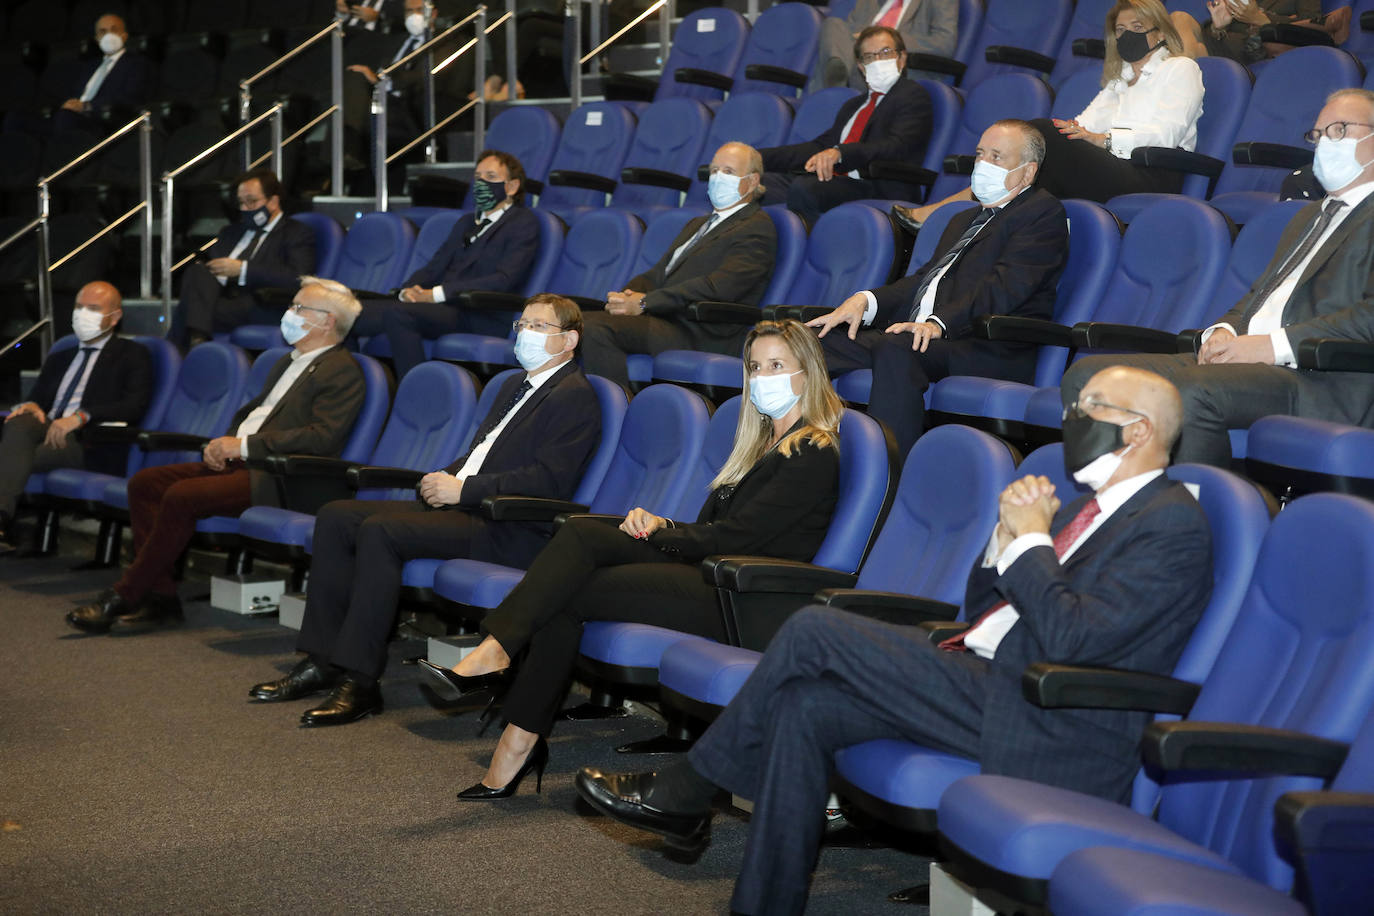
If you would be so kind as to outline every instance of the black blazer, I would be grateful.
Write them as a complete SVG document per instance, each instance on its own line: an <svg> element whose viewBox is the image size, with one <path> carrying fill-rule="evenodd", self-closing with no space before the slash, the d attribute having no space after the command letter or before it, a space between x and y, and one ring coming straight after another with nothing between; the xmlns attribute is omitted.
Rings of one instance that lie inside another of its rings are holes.
<svg viewBox="0 0 1374 916"><path fill-rule="evenodd" d="M146 348L134 341L116 336L108 341L97 356L86 386L80 406L91 416L91 423L120 422L136 425L143 417L151 400L154 374L151 356ZM42 366L29 400L37 404L47 413L51 411L61 393L59 389L62 378L80 351L79 346L52 353ZM128 446L92 446L85 451L85 468L106 473L123 474Z"/></svg>
<svg viewBox="0 0 1374 916"><path fill-rule="evenodd" d="M989 667L982 713L980 761L984 772L1018 776L1124 801L1139 763L1137 744L1149 716L1143 712L1088 709L1042 710L1022 698L1020 679L1026 665L1038 661L1112 667L1163 674L1170 673L1209 599L1212 585L1211 534L1204 513L1183 485L1161 477L1150 482L1122 506L1061 566L1051 547L1032 547L1001 576L978 563L970 576L965 599L966 616L971 620L1001 600L1011 601L1021 616L999 645ZM1052 522L1052 533L1065 527L1088 500L1086 495L1061 508Z"/></svg>
<svg viewBox="0 0 1374 916"><path fill-rule="evenodd" d="M243 289L274 287L296 288L300 276L312 274L316 269L315 235L310 227L284 215L262 242L249 260ZM246 231L241 223L231 223L222 228L215 243L205 255L209 259L228 257ZM230 278L228 286L237 286L237 278Z"/></svg>
<svg viewBox="0 0 1374 916"><path fill-rule="evenodd" d="M686 331L695 348L738 355L738 344L749 327L736 324L698 323L683 312L690 303L709 300L757 304L769 285L776 257L776 228L771 219L756 203L749 203L711 231L680 259L670 274L666 270L674 252L694 235L708 217L698 217L688 222L652 268L628 281L627 289L644 293L645 313L671 321ZM722 352L723 342L731 343Z"/></svg>
<svg viewBox="0 0 1374 916"><path fill-rule="evenodd" d="M691 563L716 554L747 554L809 562L822 543L836 505L839 475L839 454L836 448L820 448L805 440L786 458L775 448L764 455L734 487L719 487L708 497L694 523L662 528L651 535L648 541L671 557Z"/></svg>
<svg viewBox="0 0 1374 916"><path fill-rule="evenodd" d="M474 509L489 495L511 495L571 499L600 440L602 418L597 396L577 363L569 361L531 395L495 440L478 473L464 480L459 508ZM547 524L528 522L490 522L485 525L487 539L474 538L471 558L525 567L548 541L551 529ZM514 375L503 384L479 430L501 419L493 415L505 405L526 376ZM471 452L471 448L443 470L456 474Z"/></svg>
<svg viewBox="0 0 1374 916"><path fill-rule="evenodd" d="M404 282L405 287L416 285L426 288L442 285L446 301L450 301L466 290L520 292L539 251L539 221L528 208L517 204L509 207L496 223L469 246L463 243L476 224L475 214L469 213L458 220L449 236L431 260Z"/></svg>
<svg viewBox="0 0 1374 916"><path fill-rule="evenodd" d="M126 49L102 82L100 87L89 104L94 108L107 105L134 107L143 106L151 91L151 69L146 59L132 50ZM71 98L79 98L84 91L87 84L103 60L103 56L80 69L71 89Z"/></svg>
<svg viewBox="0 0 1374 916"><path fill-rule="evenodd" d="M841 143L843 127L868 99L866 92L847 101L840 109L832 126L812 141L760 150L765 171L800 171L811 156L825 149L839 146L841 157L836 174L857 170L863 178L869 178L868 169L873 161L898 161L921 167L933 124L933 110L928 93L916 82L904 78L898 80L874 110L857 143ZM877 185L884 195L903 198L911 196L912 186L902 182L878 180Z"/></svg>

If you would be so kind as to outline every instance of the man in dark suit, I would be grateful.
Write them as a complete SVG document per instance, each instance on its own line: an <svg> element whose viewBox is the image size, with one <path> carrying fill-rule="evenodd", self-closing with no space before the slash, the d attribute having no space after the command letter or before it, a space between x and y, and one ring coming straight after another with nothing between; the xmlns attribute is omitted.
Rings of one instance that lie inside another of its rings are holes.
<svg viewBox="0 0 1374 916"><path fill-rule="evenodd" d="M997 314L1050 319L1068 248L1068 226L1064 208L1053 196L1033 186L1044 151L1043 138L1026 121L997 121L980 138L975 178L983 194L982 205L953 217L930 261L913 275L876 290L857 292L832 312L810 322L823 339L828 368L835 374L868 367L874 373L868 413L889 425L904 456L924 429L924 393L932 382L950 375L978 375L1030 382L1038 349L1033 345L987 341L972 337L973 320L980 315ZM848 334L828 333L840 325L847 325Z"/></svg>
<svg viewBox="0 0 1374 916"><path fill-rule="evenodd" d="M880 25L863 29L853 49L868 85L868 92L843 104L832 127L811 141L761 150L765 174L763 182L767 189L763 205L785 204L811 225L826 210L848 201L871 198L911 199L919 190L903 182L869 177L870 166L876 161L897 161L920 167L932 127L932 106L927 92L915 82L904 78L907 53L900 33Z"/></svg>
<svg viewBox="0 0 1374 916"><path fill-rule="evenodd" d="M263 702L291 700L332 689L325 702L301 715L304 726L343 724L383 710L378 679L385 668L387 643L395 615L403 565L410 559L464 557L525 567L550 537L547 524L491 521L474 511L488 495L506 494L570 499L599 440L601 417L595 393L574 360L582 325L577 304L549 293L531 297L522 314L517 354L527 374L510 379L498 394L466 454L442 470L425 475L419 483L417 502L337 501L326 505L317 521L305 618L296 648L306 654L286 677L251 687L250 696Z"/></svg>
<svg viewBox="0 0 1374 916"><path fill-rule="evenodd" d="M1210 596L1212 569L1209 530L1205 516L1185 487L1163 476L1182 410L1176 389L1158 375L1119 367L1093 377L1065 425L1065 467L1095 491L1062 508L1048 479L1028 476L1012 483L1000 497L1000 518L982 561L970 573L964 606L973 626L936 646L920 628L896 626L817 606L801 611L784 625L743 687L681 763L656 774L610 775L584 768L577 781L584 799L616 818L663 834L680 847L697 850L709 842L710 802L718 786L754 801L749 837L730 909L739 912L801 912L824 825L823 811L836 750L879 738L902 739L979 761L983 772L1012 775L1125 801L1138 766L1137 741L1149 717L1144 712L1092 709L1040 709L1023 698L1019 679L1028 663L1045 660L1168 674Z"/></svg>
<svg viewBox="0 0 1374 916"><path fill-rule="evenodd" d="M1329 192L1325 201L1304 207L1286 227L1271 261L1239 303L1206 330L1198 355L1184 354L1091 357L1078 362L1064 375L1062 396L1070 402L1093 372L1112 364L1139 366L1169 378L1183 395L1185 419L1175 460L1230 467L1229 428L1247 428L1263 415L1286 414L1367 426L1374 425L1374 374L1297 369L1295 355L1301 341L1320 337L1374 342L1374 163L1374 91L1351 89L1333 92L1318 115L1311 137L1317 138L1316 175ZM1354 144L1337 144L1341 136Z"/></svg>
<svg viewBox="0 0 1374 916"><path fill-rule="evenodd" d="M848 84L851 88L862 90L866 88L862 72L854 66L851 51L852 43L865 27L881 25L893 28L900 33L905 45L911 52L953 57L956 49L958 28L958 0L858 0L845 21L831 15L823 20L817 64L811 84L811 91Z"/></svg>
<svg viewBox="0 0 1374 916"><path fill-rule="evenodd" d="M118 106L130 109L129 116L133 117L134 109L144 104L151 90L150 67L142 56L126 48L129 36L123 18L114 14L105 14L96 21L95 40L102 53L100 60L74 74L75 80L71 88L72 96L65 100L54 114L53 125L55 129L97 130L97 124L88 116L92 111L103 106Z"/></svg>
<svg viewBox="0 0 1374 916"><path fill-rule="evenodd" d="M629 387L627 353L656 354L669 349L691 349L738 356L751 325L697 321L685 313L694 302L714 300L757 305L770 282L776 255L776 229L771 219L754 201L761 191L762 168L758 151L744 144L731 142L720 147L711 160L708 192L713 206L712 214L689 221L651 269L631 279L624 290L607 292L606 311L586 314L585 369Z"/></svg>
<svg viewBox="0 0 1374 916"><path fill-rule="evenodd" d="M363 337L385 332L389 337L397 379L426 359L422 342L449 333L473 329L455 301L466 290L520 292L539 251L539 221L523 204L524 168L515 156L489 149L480 155L474 175L475 212L459 218L448 238L430 260L405 281L396 301L366 300L354 332Z"/></svg>
<svg viewBox="0 0 1374 916"><path fill-rule="evenodd" d="M32 472L64 467L81 467L109 473L122 472L123 448L86 447L79 430L93 422L137 423L146 411L152 394L153 372L149 351L135 342L114 336L122 315L121 296L113 285L99 280L83 286L76 296L71 323L80 345L51 354L42 367L29 400L12 407L0 433L0 557L15 550L7 535L17 499Z"/></svg>
<svg viewBox="0 0 1374 916"><path fill-rule="evenodd" d="M263 303L256 293L265 288L293 288L316 268L315 234L308 226L286 217L282 209L283 188L276 174L263 168L245 174L236 181L241 222L225 226L203 258L185 267L180 301L174 314L169 338L184 348L208 340L214 331L227 331L246 323L273 323L279 316L278 306Z"/></svg>
<svg viewBox="0 0 1374 916"><path fill-rule="evenodd" d="M341 344L361 307L345 287L332 280L304 277L293 303L281 317L282 333L294 348L273 367L260 393L240 409L231 422L232 434L214 438L204 446L202 461L145 468L130 479L127 489L135 558L116 584L65 618L73 627L91 633L106 633L114 626L127 633L182 620L173 574L176 562L191 539L197 519L215 516L237 516L252 504L277 504L276 484L268 472L245 468L245 462L273 455L300 454L337 457L344 446L363 403L366 387L361 368ZM314 511L309 503L296 507Z"/></svg>

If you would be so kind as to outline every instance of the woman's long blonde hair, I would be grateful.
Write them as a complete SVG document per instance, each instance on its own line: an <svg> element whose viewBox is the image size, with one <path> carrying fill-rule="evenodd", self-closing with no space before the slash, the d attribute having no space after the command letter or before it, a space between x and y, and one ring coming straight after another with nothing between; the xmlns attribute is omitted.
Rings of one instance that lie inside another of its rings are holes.
<svg viewBox="0 0 1374 916"><path fill-rule="evenodd" d="M772 437L772 419L758 410L749 396L749 358L754 342L762 337L778 336L800 363L804 374L805 383L800 399L802 426L778 442L777 449L787 457L801 441L807 440L819 447L839 448L838 427L844 408L830 381L819 342L813 333L797 320L759 321L750 332L744 345L743 395L733 449L722 468L710 485L711 489L738 483L766 452Z"/></svg>
<svg viewBox="0 0 1374 916"><path fill-rule="evenodd" d="M1112 80L1120 77L1123 63L1117 48L1115 29L1119 14L1127 10L1133 10L1150 28L1158 29L1170 53L1175 56L1183 55L1183 43L1164 6L1159 0L1119 0L1108 12L1105 22L1105 57L1101 82L1103 88Z"/></svg>

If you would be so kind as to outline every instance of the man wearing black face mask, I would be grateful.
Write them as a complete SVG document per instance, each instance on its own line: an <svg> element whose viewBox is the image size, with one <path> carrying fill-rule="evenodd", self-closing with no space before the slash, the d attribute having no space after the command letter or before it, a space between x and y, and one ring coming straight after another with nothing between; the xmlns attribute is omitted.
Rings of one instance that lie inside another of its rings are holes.
<svg viewBox="0 0 1374 916"><path fill-rule="evenodd" d="M983 772L1013 775L1125 802L1139 763L1137 744L1147 713L1079 708L1041 709L1022 697L1021 674L1028 664L1042 660L1169 674L1211 594L1212 562L1207 518L1184 486L1162 477L1181 416L1179 394L1164 378L1145 371L1116 368L1092 377L1065 427L1067 464L1096 491L1063 505L1047 478L1028 476L1014 482L1000 496L999 520L982 561L970 573L964 604L971 626L936 647L919 628L896 626L824 607L806 608L788 619L741 690L683 760L656 773L616 775L585 768L577 778L578 790L594 807L624 822L665 835L680 848L709 843L710 803L719 786L754 802L750 834L730 909L740 912L801 912L824 825L822 816L836 749L880 738L906 739L979 761Z"/></svg>
<svg viewBox="0 0 1374 916"><path fill-rule="evenodd" d="M504 335L506 328L481 324L487 316L465 313L454 300L465 290L521 292L539 249L539 221L523 204L524 168L516 157L503 151L487 150L480 154L473 182L475 211L460 218L445 242L425 265L405 280L396 300L367 300L354 332L362 338L386 332L390 341L395 372L398 379L426 358L422 341L465 330ZM498 319L503 326L510 318L504 311Z"/></svg>
<svg viewBox="0 0 1374 916"><path fill-rule="evenodd" d="M174 312L169 338L185 349L209 339L213 332L230 330L245 323L273 324L279 319L281 303L263 304L255 291L267 288L296 288L299 277L312 274L316 266L315 237L310 227L285 217L281 202L283 187L275 173L264 169L246 173L237 180L237 199L240 212L240 222L226 225L207 251L184 269L180 301Z"/></svg>

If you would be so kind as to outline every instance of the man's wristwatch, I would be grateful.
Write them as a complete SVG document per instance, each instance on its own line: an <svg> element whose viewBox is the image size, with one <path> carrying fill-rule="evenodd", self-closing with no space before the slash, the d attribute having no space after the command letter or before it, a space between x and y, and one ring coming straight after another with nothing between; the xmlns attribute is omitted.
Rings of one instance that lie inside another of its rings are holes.
<svg viewBox="0 0 1374 916"><path fill-rule="evenodd" d="M1111 132L1109 131L1104 134L1104 150L1111 154L1112 151L1112 139Z"/></svg>

